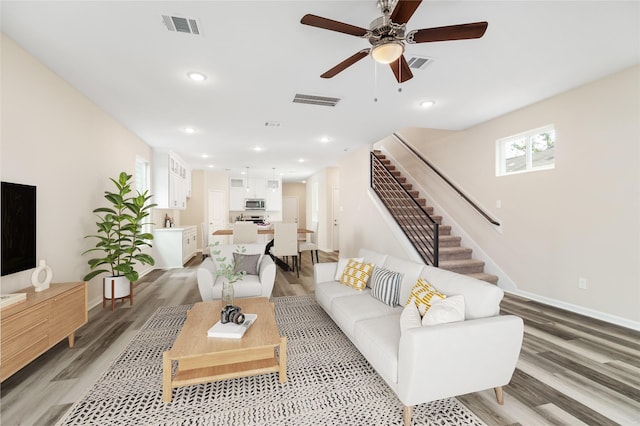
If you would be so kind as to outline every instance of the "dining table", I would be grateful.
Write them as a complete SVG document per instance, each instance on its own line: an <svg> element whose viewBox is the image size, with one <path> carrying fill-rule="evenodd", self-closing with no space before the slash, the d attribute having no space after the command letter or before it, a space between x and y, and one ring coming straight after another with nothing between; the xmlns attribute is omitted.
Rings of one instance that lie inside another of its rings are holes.
<svg viewBox="0 0 640 426"><path fill-rule="evenodd" d="M218 229L211 234L214 236L228 236L233 235L233 231L232 227L227 229ZM272 226L271 228L263 229L258 228L257 234L261 235L274 235L274 230ZM303 228L298 228L298 234L310 234L315 231Z"/></svg>

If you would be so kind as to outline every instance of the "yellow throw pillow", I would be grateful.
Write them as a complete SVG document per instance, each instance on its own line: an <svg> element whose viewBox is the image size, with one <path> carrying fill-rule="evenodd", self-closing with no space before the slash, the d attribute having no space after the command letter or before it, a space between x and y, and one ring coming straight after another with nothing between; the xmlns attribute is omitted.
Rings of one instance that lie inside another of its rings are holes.
<svg viewBox="0 0 640 426"><path fill-rule="evenodd" d="M441 299L446 299L445 295L439 292L432 286L422 278L419 278L411 291L407 304L411 303L415 303L419 311L421 316L424 316L425 314L431 306L431 300L435 297Z"/></svg>
<svg viewBox="0 0 640 426"><path fill-rule="evenodd" d="M351 287L361 291L364 290L375 266L371 263L362 263L352 260L350 260L345 268L340 280L340 283Z"/></svg>

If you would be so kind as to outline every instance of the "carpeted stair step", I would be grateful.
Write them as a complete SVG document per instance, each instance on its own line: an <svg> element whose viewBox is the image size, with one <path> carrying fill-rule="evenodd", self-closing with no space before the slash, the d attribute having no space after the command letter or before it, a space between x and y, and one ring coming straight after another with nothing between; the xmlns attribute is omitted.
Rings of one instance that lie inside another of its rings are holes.
<svg viewBox="0 0 640 426"><path fill-rule="evenodd" d="M440 248L447 247L456 247L460 246L461 242L461 237L457 236L445 235L440 235L439 240L439 246Z"/></svg>
<svg viewBox="0 0 640 426"><path fill-rule="evenodd" d="M482 273L484 269L484 262L476 259L467 259L463 260L453 260L439 261L439 267L443 269L458 273L468 275L466 274Z"/></svg>
<svg viewBox="0 0 640 426"><path fill-rule="evenodd" d="M472 253L472 249L465 247L445 247L439 246L439 258L440 262L454 260L458 260L471 259Z"/></svg>
<svg viewBox="0 0 640 426"><path fill-rule="evenodd" d="M480 280L493 284L497 284L499 277L495 275L482 272L482 273L465 274L467 275Z"/></svg>

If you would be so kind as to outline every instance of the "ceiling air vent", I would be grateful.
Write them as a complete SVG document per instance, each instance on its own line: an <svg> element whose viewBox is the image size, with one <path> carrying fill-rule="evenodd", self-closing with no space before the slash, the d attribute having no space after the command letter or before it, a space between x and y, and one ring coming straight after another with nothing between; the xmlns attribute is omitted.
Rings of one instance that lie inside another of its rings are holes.
<svg viewBox="0 0 640 426"><path fill-rule="evenodd" d="M335 107L340 100L340 98L330 97L316 96L314 95L296 94L293 100L294 103L299 103L324 106Z"/></svg>
<svg viewBox="0 0 640 426"><path fill-rule="evenodd" d="M423 69L430 65L433 61L433 59L432 58L416 56L412 56L407 60L408 64L411 69Z"/></svg>
<svg viewBox="0 0 640 426"><path fill-rule="evenodd" d="M181 17L175 16L162 15L163 22L169 31L173 31L191 34L200 35L200 31L196 19L185 18Z"/></svg>

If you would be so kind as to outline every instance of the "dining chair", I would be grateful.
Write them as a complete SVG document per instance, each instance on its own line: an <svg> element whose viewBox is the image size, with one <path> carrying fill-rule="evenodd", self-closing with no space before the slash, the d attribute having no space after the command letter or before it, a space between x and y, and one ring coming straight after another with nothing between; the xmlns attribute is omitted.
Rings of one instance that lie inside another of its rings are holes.
<svg viewBox="0 0 640 426"><path fill-rule="evenodd" d="M205 222L201 223L202 241L202 258L204 261L204 258L211 256L211 250L209 244L209 238L208 227L207 225Z"/></svg>
<svg viewBox="0 0 640 426"><path fill-rule="evenodd" d="M250 222L238 221L233 226L233 244L252 244L258 242L258 231L257 224Z"/></svg>
<svg viewBox="0 0 640 426"><path fill-rule="evenodd" d="M313 222L311 228L311 230L314 232L309 235L309 241L305 241L299 240L298 243L298 251L301 260L301 253L305 251L309 251L311 256L312 264L314 263L314 257L313 255L315 251L316 262L320 263L319 262L318 252L317 237L318 222Z"/></svg>
<svg viewBox="0 0 640 426"><path fill-rule="evenodd" d="M272 250L272 254L277 257L281 257L285 258L288 266L288 256L292 256L293 268L297 273L298 278L299 276L298 250L297 231L297 223L274 223L274 245Z"/></svg>

